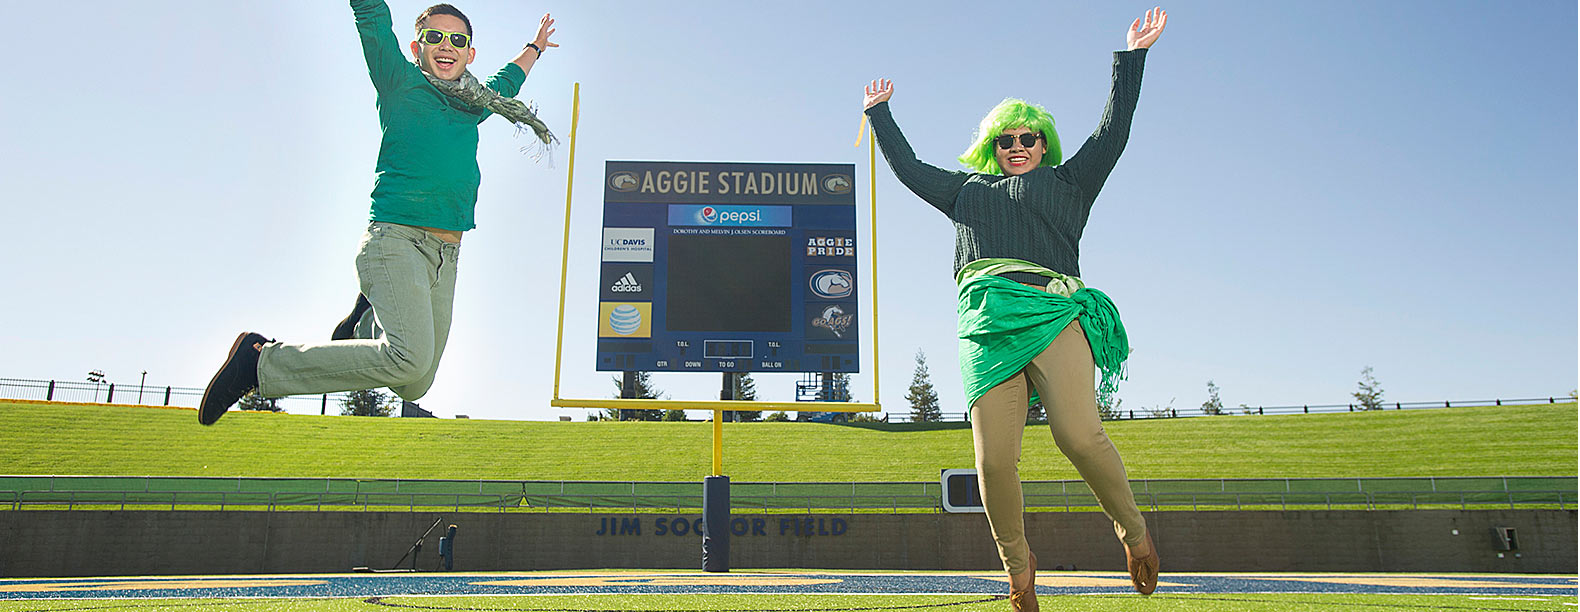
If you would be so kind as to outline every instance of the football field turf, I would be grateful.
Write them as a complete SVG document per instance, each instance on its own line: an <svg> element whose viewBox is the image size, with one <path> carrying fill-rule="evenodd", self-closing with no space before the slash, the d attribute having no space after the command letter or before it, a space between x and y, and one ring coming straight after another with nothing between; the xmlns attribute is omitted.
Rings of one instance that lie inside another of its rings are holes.
<svg viewBox="0 0 1580 612"><path fill-rule="evenodd" d="M868 573L798 570L751 570L724 574L672 571L594 571L470 574L383 574L85 578L0 580L0 612L74 610L290 611L505 610L614 611L618 610L775 611L937 610L942 611L1007 610L1005 578L992 574L957 572L896 572ZM1101 612L1125 610L1187 611L1276 610L1576 610L1575 576L1524 575L1326 574L1164 574L1157 594L1146 598L1133 593L1124 574L1108 572L1046 572L1039 575L1039 598L1044 609Z"/></svg>

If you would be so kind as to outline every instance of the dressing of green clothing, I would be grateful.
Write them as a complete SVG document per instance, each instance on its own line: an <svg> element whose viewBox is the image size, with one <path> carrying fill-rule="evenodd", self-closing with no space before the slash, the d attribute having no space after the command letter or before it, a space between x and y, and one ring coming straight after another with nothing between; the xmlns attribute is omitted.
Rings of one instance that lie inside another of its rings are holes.
<svg viewBox="0 0 1580 612"><path fill-rule="evenodd" d="M1103 292L1085 288L1079 279L1079 241L1098 194L1125 147L1138 98L1146 49L1114 52L1111 92L1104 115L1094 132L1073 156L1056 166L1043 166L1015 176L944 170L919 161L894 120L887 101L866 110L882 152L897 178L911 191L949 217L956 227L955 270L957 277L961 369L969 406L993 387L1017 374L1052 342L1071 320L1079 317L1103 379L1097 390L1100 401L1108 401L1123 376L1122 364L1130 349L1116 309ZM1065 285L1043 290L1021 284L1048 285L1050 279Z"/></svg>
<svg viewBox="0 0 1580 612"><path fill-rule="evenodd" d="M1095 199L1125 147L1140 88L1146 49L1114 52L1111 93L1102 120L1080 149L1061 165L1036 168L1022 175L1012 176L944 170L919 161L893 119L888 102L878 103L866 111L881 149L896 177L911 191L949 217L956 227L955 272L974 260L986 258L1013 258L1030 261L1062 274L1079 277L1079 241ZM1041 284L1047 280L1022 271L1006 277L1016 281Z"/></svg>
<svg viewBox="0 0 1580 612"><path fill-rule="evenodd" d="M474 214L480 175L477 159L478 125L492 113L484 109L463 104L435 88L407 55L408 48L395 37L390 11L384 0L350 0L368 69L376 91L382 140L376 167L376 179L371 198L371 221L467 232L475 227ZM519 66L509 62L484 83L501 95L514 97L527 77Z"/></svg>
<svg viewBox="0 0 1580 612"><path fill-rule="evenodd" d="M1078 317L1092 351L1094 363L1103 375L1097 390L1099 404L1105 404L1124 377L1123 363L1130 352L1127 336L1117 310L1106 294L1084 286L1082 281L1021 260L1003 259L982 259L966 265L957 276L959 357L968 407L989 390L1021 372L1031 360L1044 351L1073 319ZM1006 273L1034 274L1045 280L1046 288L1040 289L1003 278ZM1031 404L1038 401L1036 393L1030 394Z"/></svg>

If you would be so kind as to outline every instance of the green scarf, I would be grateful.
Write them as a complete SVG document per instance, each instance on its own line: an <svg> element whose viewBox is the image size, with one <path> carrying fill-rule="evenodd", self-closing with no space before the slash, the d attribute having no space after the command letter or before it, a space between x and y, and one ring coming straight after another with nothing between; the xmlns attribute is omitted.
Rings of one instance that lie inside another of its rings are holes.
<svg viewBox="0 0 1580 612"><path fill-rule="evenodd" d="M1105 293L1086 287L1079 278L1066 276L1024 260L989 258L974 261L962 268L957 276L958 298L958 336L960 340L960 365L969 407L991 388L1020 373L1029 362L1045 350L1071 320L1079 319L1093 353L1094 363L1103 375L1097 390L1097 402L1108 406L1120 380L1127 378L1123 365L1131 349L1117 309ZM997 275L1010 272L1030 272L1053 279L1045 289L1034 288ZM1034 389L1029 399L1034 404L1038 399Z"/></svg>
<svg viewBox="0 0 1580 612"><path fill-rule="evenodd" d="M528 105L514 98L502 96L479 81L467 70L455 81L442 80L424 71L424 75L432 85L442 92L470 106L484 108L505 118L517 126L518 132L531 129L540 143L532 148L535 159L552 148L559 141ZM523 146L524 153L530 149Z"/></svg>

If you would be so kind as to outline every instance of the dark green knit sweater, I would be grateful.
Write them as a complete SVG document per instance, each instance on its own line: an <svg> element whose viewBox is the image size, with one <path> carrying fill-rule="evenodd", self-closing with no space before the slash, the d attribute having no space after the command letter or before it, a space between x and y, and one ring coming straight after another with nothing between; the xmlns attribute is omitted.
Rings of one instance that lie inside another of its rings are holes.
<svg viewBox="0 0 1580 612"><path fill-rule="evenodd" d="M879 146L897 178L915 194L947 215L956 226L955 272L971 261L983 258L1012 258L1030 261L1060 273L1079 277L1079 241L1094 201L1125 146L1139 92L1146 49L1115 52L1109 100L1101 123L1078 151L1061 165L1040 167L1019 176L1011 176L944 170L919 161L892 117L887 101L867 109ZM1047 280L1028 273L1006 273L1006 279L1041 284Z"/></svg>

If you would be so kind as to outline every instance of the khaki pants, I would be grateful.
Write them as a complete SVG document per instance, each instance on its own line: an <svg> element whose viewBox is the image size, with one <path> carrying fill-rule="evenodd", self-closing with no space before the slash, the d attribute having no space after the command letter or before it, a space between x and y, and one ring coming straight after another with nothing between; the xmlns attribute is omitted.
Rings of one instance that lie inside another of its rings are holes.
<svg viewBox="0 0 1580 612"><path fill-rule="evenodd" d="M1023 572L1029 567L1030 549L1024 534L1022 491L1017 469L1028 408L1028 380L1039 392L1056 443L1094 492L1103 510L1114 521L1116 535L1126 544L1138 544L1146 535L1146 525L1135 503L1121 458L1106 434L1097 411L1094 387L1095 368L1091 352L1079 321L1072 321L1053 342L1018 374L991 389L972 404L971 415L978 477L987 518L1006 570L1013 576Z"/></svg>
<svg viewBox="0 0 1580 612"><path fill-rule="evenodd" d="M298 344L269 343L263 347L258 364L259 392L267 398L387 387L408 402L422 397L432 385L448 337L453 307L459 244L445 242L423 229L374 221L364 235L356 261L360 288L372 306L357 326L354 340Z"/></svg>

